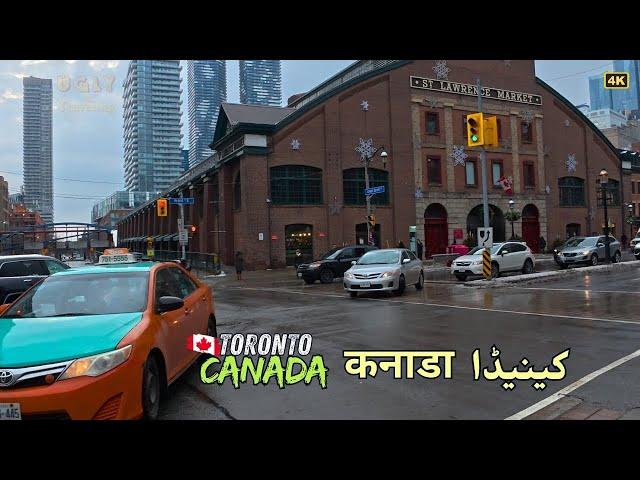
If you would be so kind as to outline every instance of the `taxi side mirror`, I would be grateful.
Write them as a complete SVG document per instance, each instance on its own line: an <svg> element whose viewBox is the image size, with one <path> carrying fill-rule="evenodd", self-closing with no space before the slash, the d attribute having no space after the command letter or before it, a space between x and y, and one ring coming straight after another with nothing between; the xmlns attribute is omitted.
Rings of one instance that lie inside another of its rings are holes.
<svg viewBox="0 0 640 480"><path fill-rule="evenodd" d="M158 313L162 313L179 309L184 306L184 301L180 298L172 296L163 296L158 299L158 303L157 308Z"/></svg>

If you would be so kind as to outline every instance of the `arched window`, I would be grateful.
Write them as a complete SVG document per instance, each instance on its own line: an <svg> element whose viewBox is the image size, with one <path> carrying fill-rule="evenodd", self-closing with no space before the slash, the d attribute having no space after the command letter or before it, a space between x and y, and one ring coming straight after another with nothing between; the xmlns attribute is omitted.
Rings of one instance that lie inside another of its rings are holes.
<svg viewBox="0 0 640 480"><path fill-rule="evenodd" d="M364 172L364 168L355 168L343 170L343 192L345 205L365 205L366 201L364 191L366 186ZM389 205L389 183L387 171L370 168L368 170L370 187L385 186L385 192L380 194L376 194L371 197L371 205Z"/></svg>
<svg viewBox="0 0 640 480"><path fill-rule="evenodd" d="M240 172L238 172L235 177L233 185L233 201L234 209L240 209L242 204L241 199L241 185Z"/></svg>
<svg viewBox="0 0 640 480"><path fill-rule="evenodd" d="M620 206L620 192L619 181L613 179L609 179L606 187L607 197L607 206ZM596 183L598 194L598 207L603 207L602 194L602 188L599 179L597 179Z"/></svg>
<svg viewBox="0 0 640 480"><path fill-rule="evenodd" d="M300 165L285 165L270 168L271 199L273 204L311 205L316 204L322 204L322 169Z"/></svg>
<svg viewBox="0 0 640 480"><path fill-rule="evenodd" d="M585 204L584 180L577 177L563 177L558 180L559 194L559 206L584 206Z"/></svg>

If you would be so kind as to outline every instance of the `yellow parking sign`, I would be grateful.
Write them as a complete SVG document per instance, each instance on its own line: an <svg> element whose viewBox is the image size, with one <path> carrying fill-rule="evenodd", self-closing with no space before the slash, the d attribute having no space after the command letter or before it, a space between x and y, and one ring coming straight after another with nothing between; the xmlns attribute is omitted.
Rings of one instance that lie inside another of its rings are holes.
<svg viewBox="0 0 640 480"><path fill-rule="evenodd" d="M604 89L628 89L630 86L630 72L604 72Z"/></svg>

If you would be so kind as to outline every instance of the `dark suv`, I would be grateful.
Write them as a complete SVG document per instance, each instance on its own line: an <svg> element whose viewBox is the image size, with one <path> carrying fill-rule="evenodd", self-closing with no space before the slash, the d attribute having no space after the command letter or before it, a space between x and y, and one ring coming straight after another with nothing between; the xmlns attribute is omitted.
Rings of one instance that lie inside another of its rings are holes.
<svg viewBox="0 0 640 480"><path fill-rule="evenodd" d="M351 246L335 248L326 253L319 259L310 263L300 264L297 269L297 277L303 279L307 284L311 284L318 280L322 283L331 283L335 277L341 278L344 274L351 266L351 261L356 261L363 255L369 251L377 249L375 246L361 245Z"/></svg>
<svg viewBox="0 0 640 480"><path fill-rule="evenodd" d="M13 255L9 256L0 256L0 305L3 304L11 303L25 291L46 277L54 273L71 268L69 266L52 257L40 255Z"/></svg>

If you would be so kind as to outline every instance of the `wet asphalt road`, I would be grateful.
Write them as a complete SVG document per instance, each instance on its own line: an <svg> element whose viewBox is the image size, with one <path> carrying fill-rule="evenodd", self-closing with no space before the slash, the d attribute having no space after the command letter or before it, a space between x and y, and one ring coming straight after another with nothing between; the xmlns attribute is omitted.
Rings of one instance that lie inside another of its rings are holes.
<svg viewBox="0 0 640 480"><path fill-rule="evenodd" d="M452 283L427 283L421 292L409 287L402 297L371 293L352 300L342 291L341 284L302 286L277 286L272 282L228 282L214 286L219 333L309 333L313 335L312 354L322 354L329 369L326 390L321 389L316 381L308 386L297 384L280 389L272 383L266 386L243 384L236 391L230 383L206 385L200 382L198 368L194 367L172 387L162 406L163 419L504 419L533 405L578 380L640 349L640 318L636 297L640 292L640 264L626 271L574 275L541 283L488 288L471 287ZM359 379L344 372L343 350L456 350L452 379L394 379L392 372L379 372L376 378ZM565 362L567 374L563 380L549 382L543 391L533 390L530 381L517 382L515 390L505 391L498 381L473 380L472 351L479 347L483 367L491 365L490 351L492 344L500 348L503 365L510 370L525 356L538 369L551 364L551 357L570 347L571 355ZM622 411L640 406L640 358L635 358L603 374L571 393L580 400Z"/></svg>

